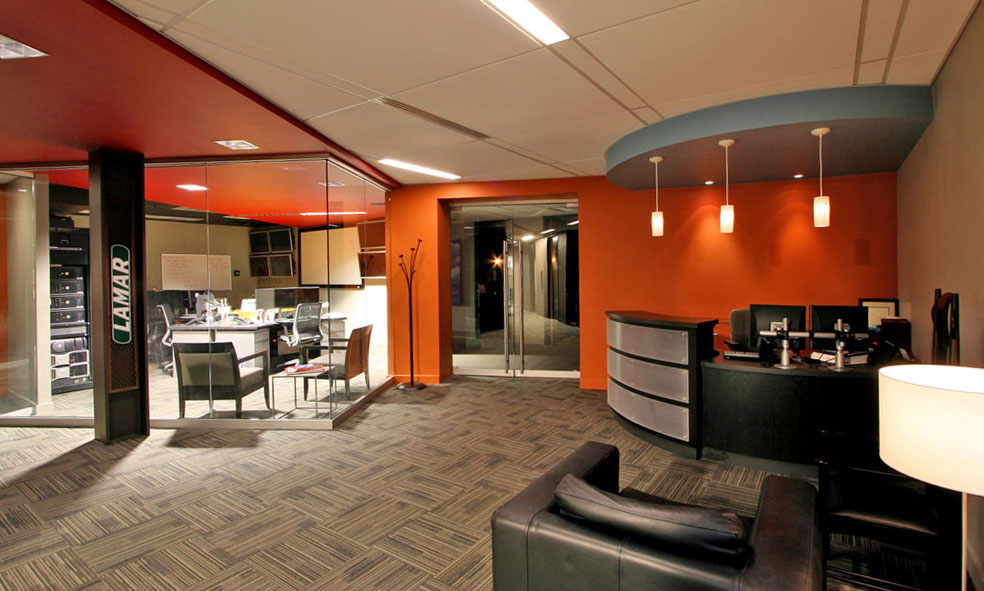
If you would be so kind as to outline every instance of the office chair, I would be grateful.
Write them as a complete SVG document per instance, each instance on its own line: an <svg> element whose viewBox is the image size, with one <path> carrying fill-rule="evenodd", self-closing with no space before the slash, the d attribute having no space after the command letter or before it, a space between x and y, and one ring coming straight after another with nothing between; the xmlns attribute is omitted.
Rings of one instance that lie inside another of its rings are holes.
<svg viewBox="0 0 984 591"><path fill-rule="evenodd" d="M748 350L750 346L750 308L742 308L740 309L732 309L729 315L730 339L724 342L733 350L738 351Z"/></svg>
<svg viewBox="0 0 984 591"><path fill-rule="evenodd" d="M323 376L331 380L343 380L345 385L345 392L347 400L351 394L350 381L360 374L364 374L367 393L370 388L369 365L369 346L372 329L372 325L367 325L359 328L353 329L349 337L344 339L329 339L329 345L309 345L302 347L301 356L301 362L328 366L329 371ZM328 351L328 354L310 358L313 351L317 355L321 351ZM304 393L306 399L308 388L307 379L304 383Z"/></svg>
<svg viewBox="0 0 984 591"><path fill-rule="evenodd" d="M263 390L267 409L272 411L269 388L270 364L269 352L265 350L239 359L231 342L197 343L179 343L174 344L178 384L179 418L185 418L185 405L188 400L209 402L209 416L213 415L215 400L235 400L236 418L242 418L242 399L254 391ZM258 359L261 367L240 367L244 362Z"/></svg>
<svg viewBox="0 0 984 591"><path fill-rule="evenodd" d="M174 363L173 350L173 338L171 328L174 323L173 318L173 312L170 304L159 304L158 306L164 319L165 327L165 331L161 338L161 344L169 355L161 364L161 370L167 374L173 376Z"/></svg>
<svg viewBox="0 0 984 591"><path fill-rule="evenodd" d="M960 365L959 342L959 295L951 292L943 293L941 289L936 289L934 295L934 304L931 311L933 326L932 363L944 365Z"/></svg>
<svg viewBox="0 0 984 591"><path fill-rule="evenodd" d="M322 336L320 328L320 321L321 301L311 303L302 303L298 304L295 311L291 331L287 334L280 337L288 346L297 347L304 345L317 343L321 341Z"/></svg>

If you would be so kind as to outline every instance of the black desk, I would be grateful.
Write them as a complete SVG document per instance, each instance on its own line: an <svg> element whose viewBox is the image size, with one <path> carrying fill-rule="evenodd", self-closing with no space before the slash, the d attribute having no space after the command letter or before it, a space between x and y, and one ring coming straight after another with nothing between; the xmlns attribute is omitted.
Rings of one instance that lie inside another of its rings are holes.
<svg viewBox="0 0 984 591"><path fill-rule="evenodd" d="M858 367L846 372L836 372L824 366L807 366L787 370L763 366L757 362L724 360L718 357L702 362L703 382L703 445L707 448L769 460L813 465L816 453L818 424L841 424L850 421L864 428L862 432L877 432L877 367Z"/></svg>

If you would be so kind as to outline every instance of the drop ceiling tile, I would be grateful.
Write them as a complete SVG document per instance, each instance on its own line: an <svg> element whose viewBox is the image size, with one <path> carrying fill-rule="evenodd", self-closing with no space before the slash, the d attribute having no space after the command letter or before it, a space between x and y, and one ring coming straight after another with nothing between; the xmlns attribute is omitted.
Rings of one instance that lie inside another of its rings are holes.
<svg viewBox="0 0 984 591"><path fill-rule="evenodd" d="M854 66L849 66L792 79L780 80L743 88L738 88L703 96L678 101L655 105L656 110L667 118L693 111L742 100L778 94L807 90L852 85Z"/></svg>
<svg viewBox="0 0 984 591"><path fill-rule="evenodd" d="M182 21L164 33L172 39L197 39L196 52L202 59L211 60L211 53L223 50L247 57L279 69L288 71L308 79L361 97L369 101L383 95L379 92L298 62L287 59L256 47L242 40L219 34L201 25L188 21Z"/></svg>
<svg viewBox="0 0 984 591"><path fill-rule="evenodd" d="M500 137L577 120L617 113L622 110L618 104L564 63L546 48L396 95L396 99L433 113L491 136Z"/></svg>
<svg viewBox="0 0 984 591"><path fill-rule="evenodd" d="M644 103L641 98L606 68L593 56L584 49L577 41L572 39L551 46L551 50L558 54L571 65L597 84L627 108L631 109L643 107Z"/></svg>
<svg viewBox="0 0 984 591"><path fill-rule="evenodd" d="M794 80L808 75L854 64L861 3L850 0L823 2L776 2L768 0L704 0L582 37L581 43L650 104L664 115L659 105L780 80ZM785 90L778 84L778 93Z"/></svg>
<svg viewBox="0 0 984 591"><path fill-rule="evenodd" d="M977 4L977 0L925 0L909 2L905 18L896 51L896 56L905 56L939 50L948 51Z"/></svg>
<svg viewBox="0 0 984 591"><path fill-rule="evenodd" d="M302 120L364 102L364 98L332 87L289 71L234 52L176 30L171 30L168 35L178 43L204 58L212 64Z"/></svg>
<svg viewBox="0 0 984 591"><path fill-rule="evenodd" d="M596 0L536 0L535 4L563 30L572 37L579 36L618 24L694 2L694 0L622 0L615 2L600 2Z"/></svg>
<svg viewBox="0 0 984 591"><path fill-rule="evenodd" d="M563 162L587 159L601 156L610 145L627 134L644 126L636 118L626 112L613 115L567 123L559 126L507 136L500 139L547 156L553 160Z"/></svg>
<svg viewBox="0 0 984 591"><path fill-rule="evenodd" d="M861 62L867 62L888 57L895 32L900 9L902 4L902 0L869 0L863 40Z"/></svg>
<svg viewBox="0 0 984 591"><path fill-rule="evenodd" d="M280 56L332 74L386 94L390 94L532 50L537 44L479 1L429 0L425 2L394 2L390 0L297 0L278 2L263 0L214 0L190 16L189 20L221 34L235 38Z"/></svg>
<svg viewBox="0 0 984 591"><path fill-rule="evenodd" d="M371 155L401 159L401 155L472 141L471 137L453 131L377 102L373 101L312 119L307 123L320 132L349 149L365 156Z"/></svg>
<svg viewBox="0 0 984 591"><path fill-rule="evenodd" d="M606 173L606 160L602 157L601 157L563 163L569 167L581 171L584 176L604 176Z"/></svg>
<svg viewBox="0 0 984 591"><path fill-rule="evenodd" d="M908 84L927 85L932 83L941 64L946 55L946 51L942 49L921 54L897 57L891 62L886 82L890 84L903 85Z"/></svg>
<svg viewBox="0 0 984 591"><path fill-rule="evenodd" d="M168 10L140 0L112 0L113 4L128 12L139 19L161 24L162 25L177 16L180 10ZM160 26L153 27L159 30Z"/></svg>
<svg viewBox="0 0 984 591"><path fill-rule="evenodd" d="M475 182L490 181L523 180L558 178L567 178L577 176L570 173L549 165L538 165L538 166L513 170L505 171L493 174L481 174L463 178L463 181Z"/></svg>
<svg viewBox="0 0 984 591"><path fill-rule="evenodd" d="M887 59L881 59L870 62L862 63L859 68L857 84L861 85L870 84L881 84Z"/></svg>
<svg viewBox="0 0 984 591"><path fill-rule="evenodd" d="M404 155L400 154L392 156L397 159L467 177L483 174L493 174L506 171L528 168L543 164L480 140L470 142ZM379 165L387 171L391 168L384 165Z"/></svg>
<svg viewBox="0 0 984 591"><path fill-rule="evenodd" d="M663 119L662 116L650 107L644 107L637 109L633 109L633 113L644 121L645 123L650 124L655 123Z"/></svg>

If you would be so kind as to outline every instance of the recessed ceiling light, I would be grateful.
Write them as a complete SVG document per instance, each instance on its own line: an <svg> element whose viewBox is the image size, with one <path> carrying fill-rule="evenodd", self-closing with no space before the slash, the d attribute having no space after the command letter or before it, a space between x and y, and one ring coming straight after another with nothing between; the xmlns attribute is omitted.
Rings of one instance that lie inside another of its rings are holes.
<svg viewBox="0 0 984 591"><path fill-rule="evenodd" d="M551 228L540 232L540 234L547 234L555 231L555 229Z"/></svg>
<svg viewBox="0 0 984 591"><path fill-rule="evenodd" d="M521 240L524 241L530 241L535 239L535 236L531 234L526 235L522 236Z"/></svg>
<svg viewBox="0 0 984 591"><path fill-rule="evenodd" d="M425 167L388 158L377 161L381 164L387 165L427 175L453 180L457 180L462 177L454 174Z"/></svg>
<svg viewBox="0 0 984 591"><path fill-rule="evenodd" d="M575 220L573 221L568 223L567 225L570 226L577 225L579 224L579 220Z"/></svg>
<svg viewBox="0 0 984 591"><path fill-rule="evenodd" d="M0 59L13 59L43 57L48 55L36 49L0 34Z"/></svg>
<svg viewBox="0 0 984 591"><path fill-rule="evenodd" d="M566 33L542 12L527 0L488 0L491 4L522 29L539 40L545 45L550 45L570 38Z"/></svg>
<svg viewBox="0 0 984 591"><path fill-rule="evenodd" d="M188 191L206 191L207 187L195 184L180 184L176 187Z"/></svg>
<svg viewBox="0 0 984 591"><path fill-rule="evenodd" d="M330 180L328 181L317 181L317 185L318 184L324 187L335 187L344 186L343 183L336 181Z"/></svg>
<svg viewBox="0 0 984 591"><path fill-rule="evenodd" d="M235 139L233 140L216 140L215 143L232 150L254 150L259 149L259 147L245 140L239 139Z"/></svg>
<svg viewBox="0 0 984 591"><path fill-rule="evenodd" d="M794 180L795 179L799 179L804 178L804 174L800 173L793 175Z"/></svg>
<svg viewBox="0 0 984 591"><path fill-rule="evenodd" d="M708 185L713 185L714 183L714 181L712 180L708 180L703 184Z"/></svg>

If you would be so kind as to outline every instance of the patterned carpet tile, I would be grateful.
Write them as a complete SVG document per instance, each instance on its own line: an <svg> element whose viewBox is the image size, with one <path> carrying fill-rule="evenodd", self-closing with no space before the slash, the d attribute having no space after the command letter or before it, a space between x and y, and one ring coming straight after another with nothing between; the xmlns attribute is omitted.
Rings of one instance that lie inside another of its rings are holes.
<svg viewBox="0 0 984 591"><path fill-rule="evenodd" d="M91 429L0 429L0 587L17 591L29 589L247 591L387 590L486 591L492 588L490 520L493 511L586 440L616 443L621 450L620 483L676 500L729 507L746 516L754 512L764 473L715 462L686 460L632 436L615 421L602 393L579 391L574 380L457 378L419 392L387 391L335 432L156 430L148 437L106 446L91 441Z"/></svg>

